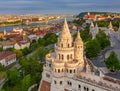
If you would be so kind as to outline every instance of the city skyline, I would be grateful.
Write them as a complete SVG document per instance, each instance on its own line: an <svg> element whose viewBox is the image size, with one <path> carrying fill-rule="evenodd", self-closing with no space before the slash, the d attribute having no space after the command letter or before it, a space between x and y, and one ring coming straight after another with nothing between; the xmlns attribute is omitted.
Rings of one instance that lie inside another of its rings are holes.
<svg viewBox="0 0 120 91"><path fill-rule="evenodd" d="M94 1L88 0L73 0L75 1L71 0L49 0L51 1L45 0L33 0L35 1L29 0L22 0L18 1L14 0L9 0L3 1L5 0L0 0L1 1L0 10L0 14L77 14L84 11L96 11L113 12L120 12L120 2L119 0L115 0L115 2L108 0L101 1L95 0Z"/></svg>

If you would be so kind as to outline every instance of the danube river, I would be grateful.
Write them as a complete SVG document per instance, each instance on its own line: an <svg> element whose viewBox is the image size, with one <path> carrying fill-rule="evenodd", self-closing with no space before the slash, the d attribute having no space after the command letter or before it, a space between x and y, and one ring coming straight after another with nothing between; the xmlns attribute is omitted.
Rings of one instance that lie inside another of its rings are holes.
<svg viewBox="0 0 120 91"><path fill-rule="evenodd" d="M7 26L3 27L5 26L0 26L0 31L2 31L7 30L5 31L9 32L13 31L13 28L18 28L19 26L19 28L32 27L37 27L45 25L45 22L42 22L38 23L32 23L28 25L28 26L24 24L16 25ZM58 23L63 22L64 19L62 18L63 19L56 20L52 20L47 23L49 24L54 23ZM72 17L67 17L67 21L71 21L75 18Z"/></svg>

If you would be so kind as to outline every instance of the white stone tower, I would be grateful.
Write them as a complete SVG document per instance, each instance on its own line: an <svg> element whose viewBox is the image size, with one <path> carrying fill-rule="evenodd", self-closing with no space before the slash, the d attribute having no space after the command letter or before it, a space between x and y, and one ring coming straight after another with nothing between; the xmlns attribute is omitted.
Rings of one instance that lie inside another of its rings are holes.
<svg viewBox="0 0 120 91"><path fill-rule="evenodd" d="M114 31L113 27L112 22L110 22L108 28L110 33L113 32L114 32Z"/></svg>
<svg viewBox="0 0 120 91"><path fill-rule="evenodd" d="M99 31L99 27L98 27L97 22L95 28L93 23L91 23L90 28L90 34L93 40L95 38Z"/></svg>

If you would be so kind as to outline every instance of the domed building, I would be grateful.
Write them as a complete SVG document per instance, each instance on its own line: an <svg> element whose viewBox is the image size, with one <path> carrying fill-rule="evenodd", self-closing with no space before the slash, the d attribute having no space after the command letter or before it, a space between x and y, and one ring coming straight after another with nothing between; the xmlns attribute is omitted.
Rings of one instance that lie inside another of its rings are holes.
<svg viewBox="0 0 120 91"><path fill-rule="evenodd" d="M63 28L60 35L59 36L58 41L55 45L54 48L54 52L52 52L46 55L46 62L43 69L42 77L38 91L120 91L120 82L116 80L113 82L114 79L104 75L99 69L92 64L90 60L85 57L84 52L84 45L82 40L80 36L80 32L78 30L76 39L73 42L73 39L70 33L68 25L66 20L65 18Z"/></svg>

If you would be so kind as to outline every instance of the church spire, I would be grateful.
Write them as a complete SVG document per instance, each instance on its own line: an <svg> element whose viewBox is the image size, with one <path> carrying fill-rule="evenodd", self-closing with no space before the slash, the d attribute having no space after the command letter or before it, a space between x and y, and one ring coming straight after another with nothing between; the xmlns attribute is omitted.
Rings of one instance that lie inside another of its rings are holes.
<svg viewBox="0 0 120 91"><path fill-rule="evenodd" d="M80 36L80 33L78 29L76 40L75 38L75 44L79 45L83 45L83 42Z"/></svg>
<svg viewBox="0 0 120 91"><path fill-rule="evenodd" d="M82 40L80 36L80 33L78 29L76 40L75 38L76 43L77 42L81 42Z"/></svg>
<svg viewBox="0 0 120 91"><path fill-rule="evenodd" d="M112 31L110 32L114 31L113 26L111 21L110 20L109 26L108 26L110 31Z"/></svg>
<svg viewBox="0 0 120 91"><path fill-rule="evenodd" d="M63 26L63 28L59 37L58 42L58 46L61 47L67 47L65 48L70 47L72 46L72 36L71 36L69 28L67 22L66 18L65 18Z"/></svg>
<svg viewBox="0 0 120 91"><path fill-rule="evenodd" d="M61 37L62 38L71 37L70 31L68 26L66 18L65 17L63 28L61 32L60 38Z"/></svg>

